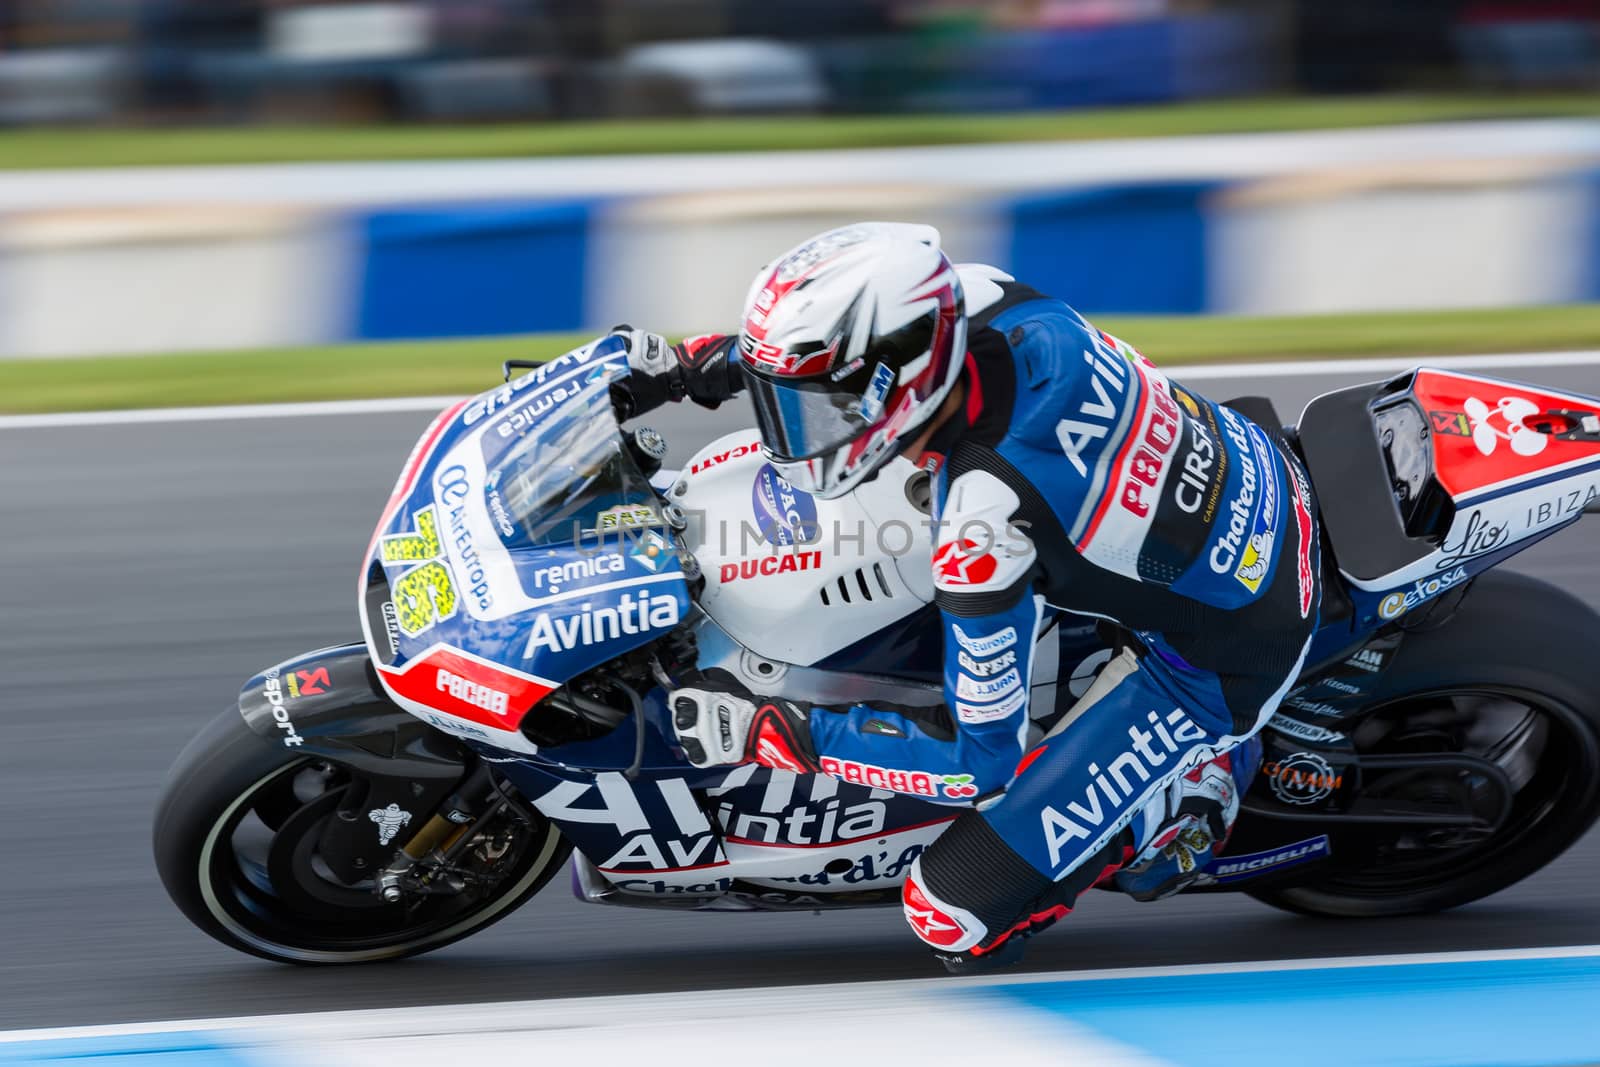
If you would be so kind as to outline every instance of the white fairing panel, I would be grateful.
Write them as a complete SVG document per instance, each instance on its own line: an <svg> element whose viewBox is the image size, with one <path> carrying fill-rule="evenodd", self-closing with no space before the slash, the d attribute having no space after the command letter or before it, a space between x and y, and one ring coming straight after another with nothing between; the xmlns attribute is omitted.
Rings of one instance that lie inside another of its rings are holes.
<svg viewBox="0 0 1600 1067"><path fill-rule="evenodd" d="M669 492L669 499L684 509L690 521L682 539L704 572L706 583L698 602L706 613L756 655L794 665L811 665L907 616L932 600L930 524L926 515L913 503L906 486L918 469L904 458L893 461L874 479L836 500L824 500L791 488L764 461L754 429L723 436L693 457Z"/></svg>

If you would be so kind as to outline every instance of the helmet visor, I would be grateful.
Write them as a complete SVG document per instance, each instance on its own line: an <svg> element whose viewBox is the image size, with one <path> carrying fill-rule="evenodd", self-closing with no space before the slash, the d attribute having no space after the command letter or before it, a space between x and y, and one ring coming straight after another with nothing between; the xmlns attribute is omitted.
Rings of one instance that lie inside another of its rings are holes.
<svg viewBox="0 0 1600 1067"><path fill-rule="evenodd" d="M866 432L873 423L865 414L862 395L826 378L803 380L778 380L750 372L746 377L762 441L774 458L781 460L807 459L833 451Z"/></svg>
<svg viewBox="0 0 1600 1067"><path fill-rule="evenodd" d="M929 354L939 316L932 310L888 334L878 336L836 381L833 373L806 377L770 374L748 359L744 367L763 442L776 460L808 459L831 452L866 434L883 418L884 406L903 369ZM810 353L798 349L788 354L789 361L802 359ZM830 351L821 344L814 344L819 351Z"/></svg>

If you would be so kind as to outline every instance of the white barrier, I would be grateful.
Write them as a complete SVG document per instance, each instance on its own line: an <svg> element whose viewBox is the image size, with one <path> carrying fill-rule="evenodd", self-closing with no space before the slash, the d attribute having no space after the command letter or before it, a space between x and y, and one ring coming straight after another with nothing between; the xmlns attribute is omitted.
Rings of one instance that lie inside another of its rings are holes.
<svg viewBox="0 0 1600 1067"><path fill-rule="evenodd" d="M150 352L585 328L599 330L624 321L676 334L731 327L756 267L814 231L866 217L934 222L955 259L993 262L1088 312L1224 312L1254 314L1535 305L1600 298L1600 122L1570 120L1102 142L584 159L502 160L0 173L0 357Z"/></svg>

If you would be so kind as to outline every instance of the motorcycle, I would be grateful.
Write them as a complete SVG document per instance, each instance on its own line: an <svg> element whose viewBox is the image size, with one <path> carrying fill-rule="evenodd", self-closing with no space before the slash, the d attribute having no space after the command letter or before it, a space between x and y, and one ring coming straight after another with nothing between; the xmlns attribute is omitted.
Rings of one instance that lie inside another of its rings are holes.
<svg viewBox="0 0 1600 1067"><path fill-rule="evenodd" d="M443 411L415 444L374 533L357 583L363 642L309 652L257 674L175 761L154 819L154 852L165 889L191 922L227 946L297 964L359 962L416 955L478 932L542 890L570 858L574 891L590 903L699 910L816 910L895 904L906 872L976 791L963 778L829 761L817 776L746 766L694 769L676 745L663 694L692 671L803 702L941 704L941 634L930 575L929 475L902 458L852 493L830 502L793 489L764 460L753 430L706 445L680 472L660 469L666 446L651 430L623 432L609 392L627 368L621 342L609 337L543 365L507 363L505 384ZM1326 601L1305 671L1263 733L1265 756L1227 848L1193 892L1244 892L1275 907L1322 916L1385 916L1440 911L1495 893L1549 864L1600 814L1600 615L1565 590L1493 567L1600 508L1600 401L1467 374L1422 369L1317 397L1285 433L1310 470L1325 533ZM1094 622L1062 615L1041 639L1032 685L1033 735L1042 737L1084 691L1112 650ZM1261 424L1284 425L1265 400L1229 404Z"/></svg>

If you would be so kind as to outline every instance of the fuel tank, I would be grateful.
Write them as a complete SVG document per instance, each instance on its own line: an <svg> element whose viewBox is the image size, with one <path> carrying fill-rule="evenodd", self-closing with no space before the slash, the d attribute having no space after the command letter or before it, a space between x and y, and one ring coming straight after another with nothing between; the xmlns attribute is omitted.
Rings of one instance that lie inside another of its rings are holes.
<svg viewBox="0 0 1600 1067"><path fill-rule="evenodd" d="M682 538L705 574L705 587L699 599L701 610L754 654L791 665L811 665L915 613L934 598L930 564L933 530L927 514L928 476L904 458L893 461L878 476L837 500L824 500L790 486L763 457L754 429L725 435L697 453L668 490L668 499L683 509L689 522Z"/></svg>

